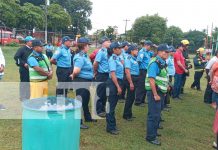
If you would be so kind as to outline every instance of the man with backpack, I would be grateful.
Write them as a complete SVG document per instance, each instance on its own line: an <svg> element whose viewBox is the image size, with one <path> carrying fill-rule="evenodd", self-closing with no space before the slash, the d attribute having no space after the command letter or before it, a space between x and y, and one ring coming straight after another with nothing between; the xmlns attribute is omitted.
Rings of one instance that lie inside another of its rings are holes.
<svg viewBox="0 0 218 150"><path fill-rule="evenodd" d="M25 43L26 45L18 49L14 57L15 62L16 60L16 65L19 66L20 80L20 101L31 98L30 97L30 86L29 81L30 83L29 76L29 72L27 60L29 56L32 52L32 41L35 39L31 36L27 36L25 39Z"/></svg>

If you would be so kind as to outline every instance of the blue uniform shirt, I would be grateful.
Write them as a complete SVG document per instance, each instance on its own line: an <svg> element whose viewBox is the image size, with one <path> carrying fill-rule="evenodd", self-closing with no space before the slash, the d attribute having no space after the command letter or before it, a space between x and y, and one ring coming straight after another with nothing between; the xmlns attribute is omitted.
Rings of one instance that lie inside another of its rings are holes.
<svg viewBox="0 0 218 150"><path fill-rule="evenodd" d="M139 75L139 65L136 59L137 59L137 58L131 55L127 56L127 58L125 60L125 64L124 62L125 68L130 69L131 76L132 75Z"/></svg>
<svg viewBox="0 0 218 150"><path fill-rule="evenodd" d="M27 61L29 66L31 67L35 67L40 65L39 64L37 60L35 60L37 59L33 57L29 57ZM34 55L43 57L43 55L42 54L35 51L33 51L33 53Z"/></svg>
<svg viewBox="0 0 218 150"><path fill-rule="evenodd" d="M153 52L151 51L149 51L144 48L143 48L139 51L138 55L137 60L140 64L139 66L141 70L142 69L147 70L149 62L150 62L151 57L153 57Z"/></svg>
<svg viewBox="0 0 218 150"><path fill-rule="evenodd" d="M46 44L45 49L47 52L51 52L55 49L54 48L52 45L47 45Z"/></svg>
<svg viewBox="0 0 218 150"><path fill-rule="evenodd" d="M122 50L122 53L120 55L121 60L125 60L128 56L128 52L127 54L126 52L123 48Z"/></svg>
<svg viewBox="0 0 218 150"><path fill-rule="evenodd" d="M167 60L166 60L168 72L168 75L174 76L175 74L175 69L174 62L174 58L171 56L169 56Z"/></svg>
<svg viewBox="0 0 218 150"><path fill-rule="evenodd" d="M79 75L78 73L78 77L85 79L93 79L93 75L94 76L92 64L88 56L88 55L81 51L82 52L78 53L74 56L73 63L74 61L74 67L77 67L81 69Z"/></svg>
<svg viewBox="0 0 218 150"><path fill-rule="evenodd" d="M112 72L114 71L116 75L117 78L119 79L123 79L124 75L124 68L122 63L121 62L121 58L115 54L111 54L113 55L109 58L109 71ZM110 77L111 79L111 74Z"/></svg>
<svg viewBox="0 0 218 150"><path fill-rule="evenodd" d="M99 50L96 56L95 61L99 63L98 68L98 72L101 73L109 73L109 70L108 57L107 49L105 48L103 48Z"/></svg>
<svg viewBox="0 0 218 150"><path fill-rule="evenodd" d="M155 63L150 64L150 65L147 71L148 73L148 78L152 78L156 79L156 76L158 76L160 72L160 68L159 68L157 63L153 62ZM165 65L166 62L161 58L158 56L155 57L160 61L161 64Z"/></svg>
<svg viewBox="0 0 218 150"><path fill-rule="evenodd" d="M54 59L57 61L57 66L60 67L67 68L71 68L72 64L71 66L71 54L72 56L70 49L63 45L62 46L58 48L52 57Z"/></svg>

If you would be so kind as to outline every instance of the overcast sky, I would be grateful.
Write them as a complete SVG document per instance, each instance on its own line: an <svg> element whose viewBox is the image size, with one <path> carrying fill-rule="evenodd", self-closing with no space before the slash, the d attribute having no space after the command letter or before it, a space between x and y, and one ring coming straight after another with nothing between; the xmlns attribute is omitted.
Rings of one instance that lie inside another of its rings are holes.
<svg viewBox="0 0 218 150"><path fill-rule="evenodd" d="M92 32L98 29L104 29L108 26L112 26L117 25L119 33L124 33L125 29L125 23L123 20L127 19L130 20L128 23L127 29L130 29L136 18L143 16L147 14L152 15L158 13L162 17L167 18L168 22L167 23L168 26L173 25L180 27L183 31L187 31L190 29L195 29L199 30L206 29L207 25L211 28L213 21L214 26L218 26L218 0L91 0L93 3L93 12L91 16L93 28Z"/></svg>

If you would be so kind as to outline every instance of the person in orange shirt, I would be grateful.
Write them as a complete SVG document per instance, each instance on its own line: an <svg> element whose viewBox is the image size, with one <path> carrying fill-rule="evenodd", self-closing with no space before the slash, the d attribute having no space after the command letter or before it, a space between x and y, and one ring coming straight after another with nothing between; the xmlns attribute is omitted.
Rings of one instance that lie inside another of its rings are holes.
<svg viewBox="0 0 218 150"><path fill-rule="evenodd" d="M210 80L211 87L213 91L212 97L213 103L211 104L214 109L216 109L216 113L214 123L214 132L217 140L218 126L218 108L217 110L218 106L217 108L218 104L218 62L215 62L212 67L210 71L210 76L211 82ZM217 148L217 143L215 142L213 142L213 147L216 148Z"/></svg>
<svg viewBox="0 0 218 150"><path fill-rule="evenodd" d="M212 105L213 108L217 108L218 100L218 62L215 62L212 67L210 71L210 76L211 82L210 80L211 87L213 91L212 98L213 101L211 105Z"/></svg>

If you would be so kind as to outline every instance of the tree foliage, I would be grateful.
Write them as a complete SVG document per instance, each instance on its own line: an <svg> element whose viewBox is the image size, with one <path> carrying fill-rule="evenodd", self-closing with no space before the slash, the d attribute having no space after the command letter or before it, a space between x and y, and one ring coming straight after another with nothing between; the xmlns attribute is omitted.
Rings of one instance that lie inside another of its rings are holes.
<svg viewBox="0 0 218 150"><path fill-rule="evenodd" d="M190 41L190 44L189 49L192 51L194 51L201 47L204 47L205 37L206 39L206 34L204 32L195 30L192 31L191 29L189 32L185 33L185 36L184 37Z"/></svg>
<svg viewBox="0 0 218 150"><path fill-rule="evenodd" d="M159 44L160 43L163 41L163 38L165 34L166 28L167 30L167 24L166 26L167 21L166 19L161 17L157 14L149 16L150 15L139 17L141 18L136 19L132 29L133 29L134 34L133 36L133 40L134 42L138 42L143 39L149 39L155 43Z"/></svg>
<svg viewBox="0 0 218 150"><path fill-rule="evenodd" d="M18 17L17 19L19 13L21 9L20 4L19 6L19 1L17 0L0 0L0 11L1 19L0 19L6 26L11 28L16 27L17 23L19 22Z"/></svg>
<svg viewBox="0 0 218 150"><path fill-rule="evenodd" d="M33 28L37 28L43 30L44 30L45 24L45 0L15 0L0 0L1 21L2 22L8 27L11 28L19 28L32 30ZM72 23L72 19L70 15L61 5L57 4L51 4L48 8L48 30L60 30L64 31L68 30L68 28Z"/></svg>
<svg viewBox="0 0 218 150"><path fill-rule="evenodd" d="M51 4L48 8L48 29L50 29L51 31L62 30L66 30L69 26L70 28L71 23L71 19L70 15L66 12L65 11L63 7L57 4Z"/></svg>
<svg viewBox="0 0 218 150"><path fill-rule="evenodd" d="M92 29L91 21L89 18L92 13L92 2L91 2L88 0L50 0L53 2L59 4L63 7L66 8L67 12L70 14L73 24L73 31L74 35L78 34L82 34L82 35L86 33L86 31Z"/></svg>
<svg viewBox="0 0 218 150"><path fill-rule="evenodd" d="M17 25L20 28L25 28L31 30L35 27L35 28L39 28L42 29L44 24L44 13L42 9L41 8L30 3L25 3L24 6L21 7L21 11L19 12L23 15L19 15L18 18L19 21Z"/></svg>
<svg viewBox="0 0 218 150"><path fill-rule="evenodd" d="M164 43L167 43L169 45L173 45L174 47L180 43L184 36L183 32L182 31L179 27L173 26L169 26L171 27L167 28L164 38Z"/></svg>
<svg viewBox="0 0 218 150"><path fill-rule="evenodd" d="M45 4L45 0L20 0L20 4L23 5L25 4L23 3L31 3L37 6L44 5Z"/></svg>

